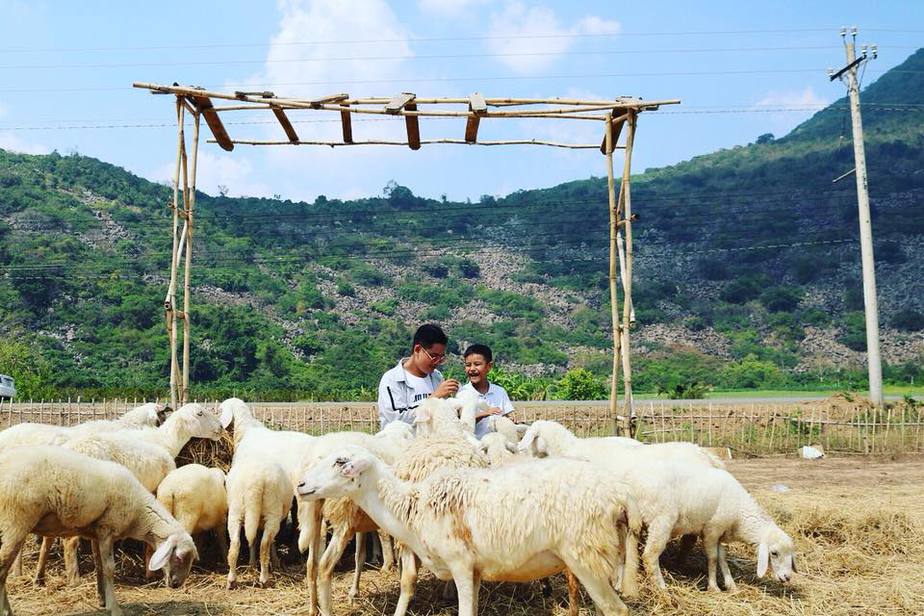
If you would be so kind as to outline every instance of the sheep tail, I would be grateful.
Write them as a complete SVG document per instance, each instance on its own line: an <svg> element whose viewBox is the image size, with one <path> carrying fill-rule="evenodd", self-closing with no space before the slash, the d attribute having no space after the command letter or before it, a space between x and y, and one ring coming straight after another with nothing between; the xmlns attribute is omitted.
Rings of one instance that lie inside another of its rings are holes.
<svg viewBox="0 0 924 616"><path fill-rule="evenodd" d="M639 565L638 556L638 544L643 522L640 510L634 498L626 494L625 503L626 523L624 543L625 557L623 573L621 583L621 591L623 595L634 599L638 594L638 587L637 574Z"/></svg>
<svg viewBox="0 0 924 616"><path fill-rule="evenodd" d="M260 525L261 517L261 513L263 509L263 499L265 488L265 483L261 483L258 498L256 494L249 494L244 504L244 522L245 534L248 544L252 548L254 542Z"/></svg>

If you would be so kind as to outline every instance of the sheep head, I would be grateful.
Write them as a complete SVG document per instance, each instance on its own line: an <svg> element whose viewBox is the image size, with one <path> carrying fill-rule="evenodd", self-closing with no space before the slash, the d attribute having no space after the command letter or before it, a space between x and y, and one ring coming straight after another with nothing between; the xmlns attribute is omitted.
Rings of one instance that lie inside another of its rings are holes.
<svg viewBox="0 0 924 616"><path fill-rule="evenodd" d="M191 437L219 440L223 431L220 419L197 403L191 403L183 406L171 415L167 422L176 422L182 425Z"/></svg>
<svg viewBox="0 0 924 616"><path fill-rule="evenodd" d="M296 495L301 499L312 501L322 499L348 497L361 489L362 485L361 479L364 473L374 466L376 459L369 451L359 447L346 447L323 458L302 475L301 480L296 488Z"/></svg>
<svg viewBox="0 0 924 616"><path fill-rule="evenodd" d="M173 533L157 547L148 564L148 569L152 571L163 569L166 582L169 588L179 588L186 580L190 572L193 562L198 559L198 552L191 536L186 531Z"/></svg>
<svg viewBox="0 0 924 616"><path fill-rule="evenodd" d="M787 582L791 579L793 573L797 572L795 560L795 548L791 537L779 528L774 525L766 531L758 547L757 575L762 578L767 573L768 569L772 569L773 575L778 581Z"/></svg>
<svg viewBox="0 0 924 616"><path fill-rule="evenodd" d="M243 413L251 415L249 408L243 400L236 398L230 398L225 400L219 405L220 413L220 422L222 427L226 429L231 425L235 418L235 416L239 416Z"/></svg>

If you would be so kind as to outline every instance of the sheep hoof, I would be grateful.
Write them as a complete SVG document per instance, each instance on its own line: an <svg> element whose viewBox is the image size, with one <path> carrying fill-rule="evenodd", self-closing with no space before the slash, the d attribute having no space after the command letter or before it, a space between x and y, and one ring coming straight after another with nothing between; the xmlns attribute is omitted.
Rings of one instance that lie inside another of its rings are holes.
<svg viewBox="0 0 924 616"><path fill-rule="evenodd" d="M237 582L238 581L229 579L226 583L226 590L232 590L236 588L237 586Z"/></svg>
<svg viewBox="0 0 924 616"><path fill-rule="evenodd" d="M726 585L726 591L733 594L738 592L738 588L736 584L733 582L731 583Z"/></svg>
<svg viewBox="0 0 924 616"><path fill-rule="evenodd" d="M36 586L40 587L45 586L46 580L44 576L45 575L41 576L36 576L33 580L33 584Z"/></svg>
<svg viewBox="0 0 924 616"><path fill-rule="evenodd" d="M707 590L710 592L715 592L720 593L721 591L720 587L716 584L709 584Z"/></svg>
<svg viewBox="0 0 924 616"><path fill-rule="evenodd" d="M275 585L274 584L273 580L269 579L265 580L259 580L258 582L258 586L265 589L267 588L271 588Z"/></svg>

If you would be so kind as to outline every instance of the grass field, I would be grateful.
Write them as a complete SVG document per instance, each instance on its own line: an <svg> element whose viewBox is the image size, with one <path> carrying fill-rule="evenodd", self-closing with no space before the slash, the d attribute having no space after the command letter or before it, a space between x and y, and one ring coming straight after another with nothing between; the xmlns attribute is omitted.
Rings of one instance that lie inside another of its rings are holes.
<svg viewBox="0 0 924 616"><path fill-rule="evenodd" d="M656 616L723 615L777 616L920 615L924 604L924 501L921 497L920 480L924 475L924 457L897 460L862 458L828 459L812 462L789 458L735 460L729 467L797 542L799 572L790 585L755 578L755 551L739 544L730 550L729 563L740 588L736 594L705 592L705 560L698 546L686 564L678 565L670 549L662 560L670 586L663 596L652 591L643 576L643 597L629 604L630 613ZM293 561L270 588L257 588L255 572L245 568L238 590L224 590L226 567L204 561L181 590L169 590L156 583L144 584L138 560L123 558L116 593L127 616L306 614L302 565ZM10 579L10 601L17 615L85 616L96 613L92 574L84 577L80 587L66 587L60 562L54 559L47 588L37 590L27 579ZM541 584L485 584L481 594L481 616L566 615L566 584L554 577L550 595L543 592ZM398 593L398 575L369 569L364 573L361 595L353 607L346 602L351 554L337 572L334 593L336 615L379 616L392 613ZM410 616L448 616L456 613L455 603L442 599L442 584L425 573L411 606ZM584 596L581 616L593 614L592 606ZM781 494L777 484L785 485L789 490ZM35 559L27 558L27 574Z"/></svg>

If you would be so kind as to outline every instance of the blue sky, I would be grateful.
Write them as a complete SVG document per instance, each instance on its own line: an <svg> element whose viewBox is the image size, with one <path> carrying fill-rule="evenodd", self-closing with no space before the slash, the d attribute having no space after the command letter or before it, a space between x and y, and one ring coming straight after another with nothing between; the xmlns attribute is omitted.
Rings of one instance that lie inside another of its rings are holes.
<svg viewBox="0 0 924 616"><path fill-rule="evenodd" d="M118 2L47 0L0 0L0 147L33 153L75 151L114 163L158 182L170 179L175 149L174 109L170 99L130 88L133 81L193 84L219 90L270 89L279 95L313 97L336 92L384 96L408 90L422 96L548 96L679 98L684 104L641 116L634 163L636 172L754 140L761 133L783 134L844 93L842 85L828 82L825 70L845 63L838 27L859 25L859 42L879 43L880 57L865 72L867 84L924 44L924 1L771 2L543 2L528 0L309 0L193 2ZM600 152L527 147L493 148L429 146L416 153L402 148L238 148L228 155L213 144L201 144L199 188L214 194L221 183L234 195L280 195L294 199L375 195L392 179L423 195L463 200L606 174ZM541 137L594 142L600 139L596 123L482 122L481 137ZM233 138L281 138L281 131L267 115L241 115L227 121ZM355 122L355 138L402 134L401 122ZM463 122L422 121L423 135L462 137ZM337 123L309 121L295 125L303 137L337 135ZM331 119L326 113L303 119Z"/></svg>

